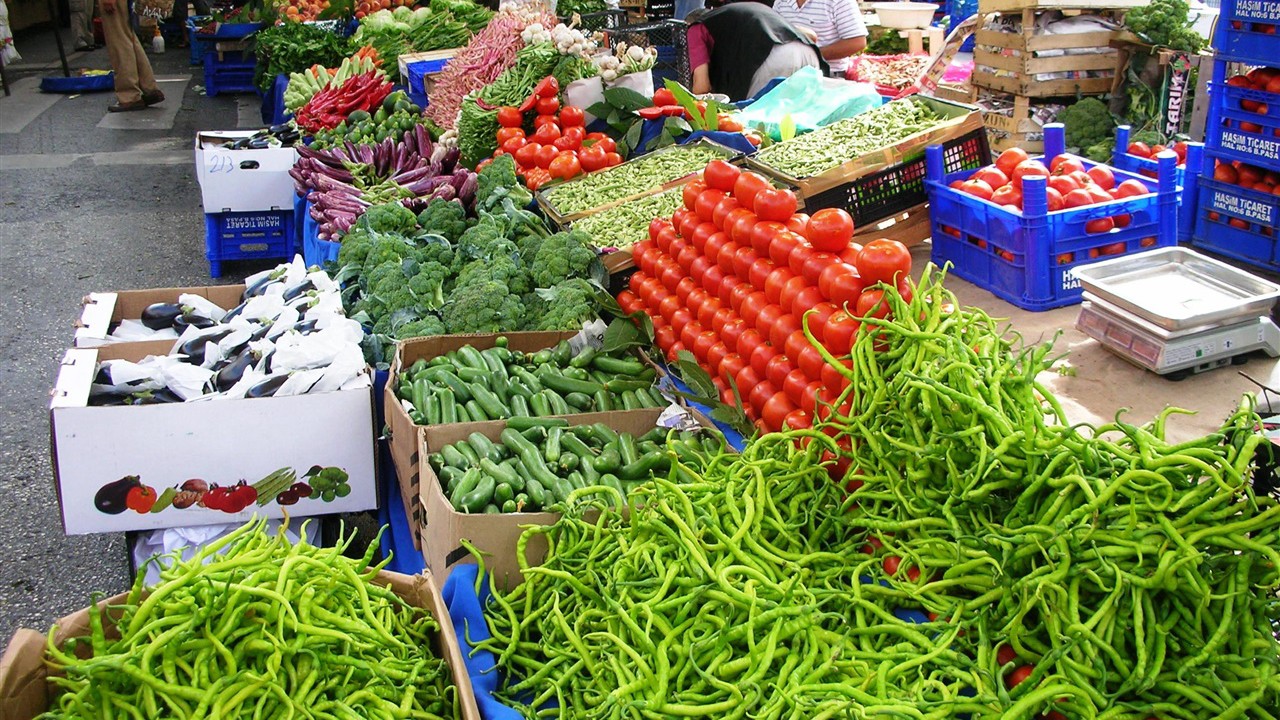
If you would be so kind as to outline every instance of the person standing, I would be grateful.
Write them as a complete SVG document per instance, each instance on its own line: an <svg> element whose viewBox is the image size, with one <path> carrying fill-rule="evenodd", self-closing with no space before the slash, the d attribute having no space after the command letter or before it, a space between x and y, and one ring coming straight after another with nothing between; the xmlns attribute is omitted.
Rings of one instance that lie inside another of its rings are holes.
<svg viewBox="0 0 1280 720"><path fill-rule="evenodd" d="M723 93L735 101L752 97L773 78L789 76L804 67L826 68L817 47L809 38L765 4L753 2L733 2L708 11L696 11L687 17L690 26L687 30L689 59L692 72L692 89L695 94L711 92Z"/></svg>
<svg viewBox="0 0 1280 720"><path fill-rule="evenodd" d="M865 49L868 33L856 0L775 0L773 7L779 14L801 30L811 30L824 58L828 63L832 74L842 78L851 65L851 57Z"/></svg>
<svg viewBox="0 0 1280 720"><path fill-rule="evenodd" d="M95 40L93 30L94 0L69 0L70 24L73 36L74 50L79 51L91 51L98 47Z"/></svg>
<svg viewBox="0 0 1280 720"><path fill-rule="evenodd" d="M107 108L111 112L123 112L141 110L164 101L164 96L157 86L149 61L131 26L131 11L127 0L100 0L104 34L109 57L113 69L117 102Z"/></svg>

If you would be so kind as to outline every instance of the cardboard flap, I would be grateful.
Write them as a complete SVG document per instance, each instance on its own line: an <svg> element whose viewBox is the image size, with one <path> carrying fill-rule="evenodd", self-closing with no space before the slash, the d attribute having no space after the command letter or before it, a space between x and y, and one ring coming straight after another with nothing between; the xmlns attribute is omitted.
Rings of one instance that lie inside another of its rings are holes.
<svg viewBox="0 0 1280 720"><path fill-rule="evenodd" d="M116 304L117 294L112 292L105 293L91 293L84 298L80 317L76 323L75 339L79 341L84 338L101 338L107 335Z"/></svg>
<svg viewBox="0 0 1280 720"><path fill-rule="evenodd" d="M10 640L4 654L0 659L0 720L29 720L44 712L48 706L48 692L46 682L46 672L43 661L46 642L46 636L33 630L20 627Z"/></svg>
<svg viewBox="0 0 1280 720"><path fill-rule="evenodd" d="M50 408L69 407L85 407L88 402L90 388L96 370L98 354L95 349L69 349L64 355L51 397Z"/></svg>

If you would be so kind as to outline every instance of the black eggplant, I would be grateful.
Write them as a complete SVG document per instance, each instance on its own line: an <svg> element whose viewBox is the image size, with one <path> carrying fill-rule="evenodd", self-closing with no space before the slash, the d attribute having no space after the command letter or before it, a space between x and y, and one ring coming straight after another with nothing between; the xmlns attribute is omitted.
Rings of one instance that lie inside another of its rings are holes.
<svg viewBox="0 0 1280 720"><path fill-rule="evenodd" d="M144 308L141 315L141 321L148 328L154 330L161 330L173 327L175 319L183 314L181 306L173 303L155 303Z"/></svg>
<svg viewBox="0 0 1280 720"><path fill-rule="evenodd" d="M260 363L259 370L267 375L272 373L271 367L274 354L274 347L261 358Z"/></svg>
<svg viewBox="0 0 1280 720"><path fill-rule="evenodd" d="M292 287L286 289L283 295L282 299L287 303L298 297L304 293L316 289L312 279L308 278L302 282Z"/></svg>
<svg viewBox="0 0 1280 720"><path fill-rule="evenodd" d="M247 287L244 293L244 298L249 298L261 295L265 292L267 287L278 280L275 273L269 273L258 280L251 285Z"/></svg>
<svg viewBox="0 0 1280 720"><path fill-rule="evenodd" d="M132 405L146 405L180 403L184 400L175 393L167 388L161 388L154 391L148 391L141 393L137 393L132 396Z"/></svg>
<svg viewBox="0 0 1280 720"><path fill-rule="evenodd" d="M284 374L280 374L269 378L253 386L247 392L245 396L251 398L272 397L287 380L290 375Z"/></svg>
<svg viewBox="0 0 1280 720"><path fill-rule="evenodd" d="M233 332L234 328L224 328L212 333L188 340L179 347L179 353L186 356L186 361L198 365L203 365L207 343L216 343Z"/></svg>
<svg viewBox="0 0 1280 720"><path fill-rule="evenodd" d="M245 300L225 314L222 320L225 323L240 315L246 306L248 301Z"/></svg>
<svg viewBox="0 0 1280 720"><path fill-rule="evenodd" d="M95 495L94 504L99 511L106 514L115 515L122 513L127 509L127 495L132 488L141 486L139 476L131 475L106 484L99 489Z"/></svg>
<svg viewBox="0 0 1280 720"><path fill-rule="evenodd" d="M301 334L308 334L316 329L317 322L314 318L309 320L301 321L297 323L291 328Z"/></svg>
<svg viewBox="0 0 1280 720"><path fill-rule="evenodd" d="M214 375L212 382L217 391L222 392L228 391L242 378L245 371L252 367L256 360L254 352L246 351L238 355L228 364L223 367Z"/></svg>
<svg viewBox="0 0 1280 720"><path fill-rule="evenodd" d="M281 124L273 125L268 128L268 132L273 135L280 135L291 131L292 127L289 123L283 123Z"/></svg>
<svg viewBox="0 0 1280 720"><path fill-rule="evenodd" d="M98 393L100 394L91 395L88 401L88 406L95 407L120 406L128 404L126 396L112 393Z"/></svg>
<svg viewBox="0 0 1280 720"><path fill-rule="evenodd" d="M185 331L187 327L194 327L198 329L206 329L218 324L210 318L194 314L188 315L183 314L173 319L172 327L180 334Z"/></svg>

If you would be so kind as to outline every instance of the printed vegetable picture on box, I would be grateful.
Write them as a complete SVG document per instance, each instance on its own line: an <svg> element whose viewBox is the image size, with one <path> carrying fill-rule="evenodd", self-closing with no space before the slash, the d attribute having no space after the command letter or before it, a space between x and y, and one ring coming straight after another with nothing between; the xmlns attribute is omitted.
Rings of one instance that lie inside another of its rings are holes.
<svg viewBox="0 0 1280 720"><path fill-rule="evenodd" d="M160 513L170 509L181 510L192 508L213 510L234 514L273 503L284 506L296 505L300 500L307 499L328 503L351 494L348 474L343 468L314 466L300 478L292 468L284 467L251 484L243 480L227 485L211 484L200 478L191 478L177 484L157 490L155 486L144 484L138 475L129 475L103 485L94 496L93 505L99 512L114 516L131 510L139 514Z"/></svg>

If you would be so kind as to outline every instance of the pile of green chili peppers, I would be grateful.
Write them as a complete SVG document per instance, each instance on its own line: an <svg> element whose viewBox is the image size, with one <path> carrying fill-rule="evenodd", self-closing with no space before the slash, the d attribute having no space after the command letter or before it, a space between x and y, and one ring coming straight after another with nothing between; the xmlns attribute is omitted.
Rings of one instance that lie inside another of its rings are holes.
<svg viewBox="0 0 1280 720"><path fill-rule="evenodd" d="M143 572L122 606L90 609L91 634L58 648L51 629L48 651L51 681L61 689L43 720L70 718L415 718L427 720L456 717L457 693L446 661L433 654L439 626L427 611L411 606L388 589L372 582L381 566L369 567L377 543L358 561L343 556L347 542L331 549L290 543L282 532L269 536L263 520L255 520L202 549L193 559L165 566L155 587L143 588ZM108 639L106 615L118 618L119 639ZM76 657L79 643L91 647L87 658Z"/></svg>
<svg viewBox="0 0 1280 720"><path fill-rule="evenodd" d="M1280 501L1251 487L1258 418L1247 401L1209 437L1176 445L1163 440L1168 412L1146 425L1073 426L1037 376L1052 365L1049 345L1024 346L982 311L960 309L936 269L928 269L908 302L886 288L893 320L864 319L853 353L841 364L850 385L816 429L766 435L740 453L688 465L674 458L670 472L633 492L628 515L591 500L602 488L579 490L577 507L551 527L529 528L520 543L544 535L551 550L545 564L532 568L521 558L524 582L504 593L493 578L487 616L493 637L480 646L495 652L506 683L500 693L527 717L596 718L1067 718L1272 718L1280 707L1280 644L1273 633L1280 611ZM602 509L590 522L582 512L593 505Z"/></svg>

